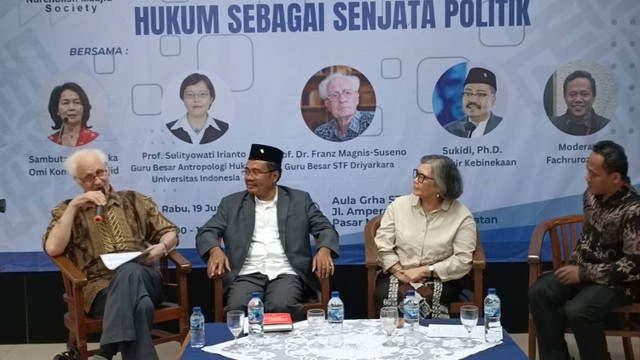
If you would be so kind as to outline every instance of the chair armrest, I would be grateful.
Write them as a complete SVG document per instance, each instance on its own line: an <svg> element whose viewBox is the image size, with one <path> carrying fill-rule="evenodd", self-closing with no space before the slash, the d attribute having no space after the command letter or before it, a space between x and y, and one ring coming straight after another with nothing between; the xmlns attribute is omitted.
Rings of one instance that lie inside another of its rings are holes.
<svg viewBox="0 0 640 360"><path fill-rule="evenodd" d="M472 268L475 269L484 270L486 267L486 259L481 240L480 239L479 235L477 235L476 249L473 253L472 262Z"/></svg>
<svg viewBox="0 0 640 360"><path fill-rule="evenodd" d="M220 280L221 282L226 274L226 272L220 274L216 274L210 278L213 279L215 281Z"/></svg>
<svg viewBox="0 0 640 360"><path fill-rule="evenodd" d="M547 231L548 227L547 221L540 223L535 227L531 237L530 244L528 252L527 260L530 265L537 264L541 263L541 250L545 235Z"/></svg>
<svg viewBox="0 0 640 360"><path fill-rule="evenodd" d="M544 237L548 230L548 221L543 221L545 222L540 223L535 227L531 237L530 244L527 257L527 261L529 265L529 286L531 286L535 283L542 272L541 255L542 246L544 241Z"/></svg>
<svg viewBox="0 0 640 360"><path fill-rule="evenodd" d="M365 226L365 264L367 268L376 270L379 267L378 262L378 253L377 246L375 242L376 233L380 225L381 218L384 215L380 214L370 220Z"/></svg>
<svg viewBox="0 0 640 360"><path fill-rule="evenodd" d="M171 261L181 273L190 273L192 269L192 267L191 263L184 258L178 251L174 249L170 253L169 251L168 257Z"/></svg>
<svg viewBox="0 0 640 360"><path fill-rule="evenodd" d="M377 262L377 261L375 262L366 262L365 266L366 266L367 269L371 269L376 270L380 268Z"/></svg>
<svg viewBox="0 0 640 360"><path fill-rule="evenodd" d="M50 256L51 260L59 267L64 277L69 279L75 288L80 288L84 287L87 283L87 278L66 256L62 255L56 256Z"/></svg>
<svg viewBox="0 0 640 360"><path fill-rule="evenodd" d="M330 277L322 278L320 278L316 273L316 276L320 285L319 292L320 290L320 296L318 300L321 303L324 310L327 311L327 305L330 299L331 290L330 289Z"/></svg>
<svg viewBox="0 0 640 360"><path fill-rule="evenodd" d="M377 247L374 241L365 247L365 264L367 268L371 268L376 269L379 267L378 260Z"/></svg>

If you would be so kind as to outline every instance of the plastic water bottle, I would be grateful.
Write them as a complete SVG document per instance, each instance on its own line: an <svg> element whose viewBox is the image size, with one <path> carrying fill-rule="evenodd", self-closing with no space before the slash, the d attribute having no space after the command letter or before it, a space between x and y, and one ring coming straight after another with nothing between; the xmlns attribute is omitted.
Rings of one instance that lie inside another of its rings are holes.
<svg viewBox="0 0 640 360"><path fill-rule="evenodd" d="M249 341L253 346L258 345L259 346L263 344L264 328L264 304L260 298L260 292L252 292L252 298L248 304Z"/></svg>
<svg viewBox="0 0 640 360"><path fill-rule="evenodd" d="M484 300L484 310L485 332L485 342L496 343L502 341L502 329L500 320L501 316L501 303L499 298L496 294L495 288L488 288L488 294Z"/></svg>
<svg viewBox="0 0 640 360"><path fill-rule="evenodd" d="M329 346L334 347L341 347L343 344L343 336L342 329L343 331L344 311L344 305L342 301L339 296L339 292L334 290L331 294L331 298L328 303L328 320L330 331Z"/></svg>
<svg viewBox="0 0 640 360"><path fill-rule="evenodd" d="M405 332L405 341L407 345L412 346L416 345L419 341L417 331L418 331L420 316L419 303L415 296L415 290L409 290L403 302L403 312Z"/></svg>
<svg viewBox="0 0 640 360"><path fill-rule="evenodd" d="M205 344L205 319L200 307L193 307L193 313L190 318L190 346L193 348L202 348Z"/></svg>

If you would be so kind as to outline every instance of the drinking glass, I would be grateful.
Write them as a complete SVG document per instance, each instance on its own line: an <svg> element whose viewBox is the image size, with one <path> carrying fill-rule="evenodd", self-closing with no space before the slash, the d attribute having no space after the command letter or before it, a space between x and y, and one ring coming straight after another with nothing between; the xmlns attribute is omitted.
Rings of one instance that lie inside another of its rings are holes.
<svg viewBox="0 0 640 360"><path fill-rule="evenodd" d="M232 310L227 313L227 325L230 331L234 337L234 348L238 348L237 337L242 331L244 324L244 312L240 310Z"/></svg>
<svg viewBox="0 0 640 360"><path fill-rule="evenodd" d="M460 308L460 316L461 322L467 331L469 336L467 341L470 345L475 343L471 338L471 332L477 324L478 320L478 307L474 305L465 305Z"/></svg>
<svg viewBox="0 0 640 360"><path fill-rule="evenodd" d="M387 334L387 339L382 345L386 347L397 346L391 339L392 334L393 334L397 327L398 321L398 309L395 307L383 307L380 312L380 318L383 331Z"/></svg>
<svg viewBox="0 0 640 360"><path fill-rule="evenodd" d="M320 343L318 337L318 333L320 329L324 326L325 320L325 313L323 309L312 309L307 311L307 318L308 326L314 331L315 345L320 348Z"/></svg>

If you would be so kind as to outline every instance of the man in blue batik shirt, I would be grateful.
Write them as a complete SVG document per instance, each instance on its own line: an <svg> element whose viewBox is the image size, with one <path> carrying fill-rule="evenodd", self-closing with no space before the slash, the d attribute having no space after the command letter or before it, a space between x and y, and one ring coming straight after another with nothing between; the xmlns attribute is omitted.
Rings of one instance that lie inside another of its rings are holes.
<svg viewBox="0 0 640 360"><path fill-rule="evenodd" d="M350 140L360 135L367 129L374 117L374 112L360 111L356 109L359 103L359 95L360 79L356 76L346 74L337 72L332 74L322 81L319 86L319 95L323 99L328 110L332 114L334 118L328 122L317 127L313 132L323 139L336 142L340 142Z"/></svg>

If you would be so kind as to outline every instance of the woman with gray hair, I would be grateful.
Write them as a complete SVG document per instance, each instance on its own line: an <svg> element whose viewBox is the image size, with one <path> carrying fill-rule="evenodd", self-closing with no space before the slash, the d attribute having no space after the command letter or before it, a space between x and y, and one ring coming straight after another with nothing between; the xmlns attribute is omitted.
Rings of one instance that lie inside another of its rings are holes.
<svg viewBox="0 0 640 360"><path fill-rule="evenodd" d="M455 164L450 158L440 155L429 155L422 157L420 166L414 170L413 189L412 194L399 197L390 204L382 218L380 227L377 231L375 239L378 250L378 262L383 271L379 275L376 282L375 300L378 307L387 306L397 306L401 309L402 300L409 290L414 290L419 301L421 318L449 318L449 304L457 299L463 289L462 278L472 269L472 257L476 242L476 224L470 211L462 204L456 200L463 192L462 178Z"/></svg>

